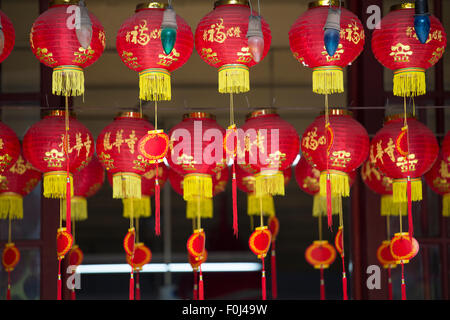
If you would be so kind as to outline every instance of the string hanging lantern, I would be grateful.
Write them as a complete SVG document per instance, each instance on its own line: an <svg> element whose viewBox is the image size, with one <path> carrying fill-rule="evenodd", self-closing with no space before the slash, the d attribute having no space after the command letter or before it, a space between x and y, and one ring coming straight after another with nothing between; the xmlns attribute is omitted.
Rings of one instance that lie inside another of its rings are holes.
<svg viewBox="0 0 450 320"><path fill-rule="evenodd" d="M442 215L445 217L450 217L450 176L448 160L443 159L442 150L439 154L437 159L433 166L425 175L425 180L431 189L436 193L442 197Z"/></svg>
<svg viewBox="0 0 450 320"><path fill-rule="evenodd" d="M258 259L261 259L262 265L261 282L262 296L262 300L266 300L267 295L266 294L266 278L265 265L264 261L271 244L272 236L270 231L267 226L262 225L256 228L253 232L249 238L249 247L253 253L257 256Z"/></svg>
<svg viewBox="0 0 450 320"><path fill-rule="evenodd" d="M53 68L52 93L56 95L69 96L83 96L85 91L83 70L97 61L104 51L106 43L106 37L103 27L99 21L92 13L88 13L83 1L73 0L51 0L48 9L37 18L33 24L30 34L30 43L32 51L39 61L48 67Z"/></svg>
<svg viewBox="0 0 450 320"><path fill-rule="evenodd" d="M11 273L20 261L20 252L13 242L8 241L2 253L2 264L5 270L8 274L8 282L7 287L6 300L11 300Z"/></svg>
<svg viewBox="0 0 450 320"><path fill-rule="evenodd" d="M2 11L0 11L0 63L2 62L9 56L13 49L15 44L15 31L12 23L8 16Z"/></svg>

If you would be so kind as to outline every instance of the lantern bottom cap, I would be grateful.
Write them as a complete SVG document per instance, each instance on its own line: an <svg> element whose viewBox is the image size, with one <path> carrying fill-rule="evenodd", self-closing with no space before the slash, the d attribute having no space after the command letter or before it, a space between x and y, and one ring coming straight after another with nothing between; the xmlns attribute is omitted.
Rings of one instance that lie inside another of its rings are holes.
<svg viewBox="0 0 450 320"><path fill-rule="evenodd" d="M123 218L147 218L151 216L151 205L150 196L146 196L142 195L141 199L122 199L123 205Z"/></svg>
<svg viewBox="0 0 450 320"><path fill-rule="evenodd" d="M50 171L52 172L47 172L43 174L43 196L47 198L52 198L65 199L67 194L67 172L63 171ZM73 196L73 177L72 173L69 174L70 184L70 188L71 196Z"/></svg>
<svg viewBox="0 0 450 320"><path fill-rule="evenodd" d="M319 94L324 94L344 93L344 87L343 68L336 66L325 66L323 67L318 67L313 69L313 92Z"/></svg>
<svg viewBox="0 0 450 320"><path fill-rule="evenodd" d="M139 73L139 77L140 99L146 101L171 101L171 74L168 70L160 68L153 68L144 70Z"/></svg>
<svg viewBox="0 0 450 320"><path fill-rule="evenodd" d="M419 68L405 68L394 71L393 86L393 92L395 96L407 97L411 97L418 96L426 94L426 80L425 69Z"/></svg>
<svg viewBox="0 0 450 320"><path fill-rule="evenodd" d="M237 64L228 64L230 65L225 65L220 68L218 74L218 91L221 93L244 93L250 91L249 68L248 66Z"/></svg>
<svg viewBox="0 0 450 320"><path fill-rule="evenodd" d="M83 69L77 66L58 66L53 69L52 80L52 92L54 95L65 96L79 96L84 95L85 88L84 83L85 82Z"/></svg>

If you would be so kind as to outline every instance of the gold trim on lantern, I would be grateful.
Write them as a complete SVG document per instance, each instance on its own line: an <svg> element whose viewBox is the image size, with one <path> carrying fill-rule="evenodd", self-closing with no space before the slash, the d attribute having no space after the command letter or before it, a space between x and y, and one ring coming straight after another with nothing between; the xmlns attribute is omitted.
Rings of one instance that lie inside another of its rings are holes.
<svg viewBox="0 0 450 320"><path fill-rule="evenodd" d="M400 114L396 114L390 115L385 117L384 124L387 124L389 122L400 119L404 119L405 114L403 113L398 113ZM406 113L406 117L407 119L412 118L417 119L417 116L414 116L410 113Z"/></svg>
<svg viewBox="0 0 450 320"><path fill-rule="evenodd" d="M168 4L165 4L160 2L156 2L152 1L153 2L147 2L138 4L136 7L136 11L144 9L164 9L168 7Z"/></svg>
<svg viewBox="0 0 450 320"><path fill-rule="evenodd" d="M340 5L339 0L320 0L312 2L311 1L308 5L308 6L310 9L312 8L326 6L330 6L330 2L331 2L331 6L335 6L339 7ZM345 4L342 0L342 6L343 8Z"/></svg>
<svg viewBox="0 0 450 320"><path fill-rule="evenodd" d="M394 11L404 9L415 9L415 3L413 2L408 2L404 3L398 4L391 6L390 10L391 12Z"/></svg>
<svg viewBox="0 0 450 320"><path fill-rule="evenodd" d="M404 178L402 179L393 179L393 203L400 203L408 201L407 196L407 184L408 178ZM417 178L410 178L411 184L411 201L416 202L422 200L422 181L421 177Z"/></svg>
<svg viewBox="0 0 450 320"><path fill-rule="evenodd" d="M79 4L79 0L50 0L49 3L49 7L56 5L77 5Z"/></svg>
<svg viewBox="0 0 450 320"><path fill-rule="evenodd" d="M242 5L249 6L249 1L247 0L217 0L219 1L215 1L214 5L214 9L215 8L222 5Z"/></svg>
<svg viewBox="0 0 450 320"><path fill-rule="evenodd" d="M277 114L277 112L275 108L267 108L263 109L259 109L251 112L246 115L246 120L253 118L256 118L265 115L273 114Z"/></svg>
<svg viewBox="0 0 450 320"><path fill-rule="evenodd" d="M125 112L120 112L116 115L115 119L120 118L127 118L142 119L143 117L143 116L140 112L132 111L123 111Z"/></svg>
<svg viewBox="0 0 450 320"><path fill-rule="evenodd" d="M340 115L338 116L344 115L349 116L353 116L353 112L345 109L329 109L328 112L329 115ZM325 115L325 111L321 111L320 114L321 115Z"/></svg>
<svg viewBox="0 0 450 320"><path fill-rule="evenodd" d="M326 186L328 173L330 175L331 189L331 195L334 196L350 197L350 190L349 177L347 173L341 171L335 170L326 170L320 173L320 195L326 197L327 195L327 188Z"/></svg>
<svg viewBox="0 0 450 320"><path fill-rule="evenodd" d="M216 118L216 116L210 113L202 112L192 112L183 115L183 120L186 119L201 118L206 119L210 119L215 120Z"/></svg>
<svg viewBox="0 0 450 320"><path fill-rule="evenodd" d="M426 94L426 80L425 69L421 68L412 67L410 68L405 68L399 69L394 71L393 82L393 93L395 96L406 97L411 97L418 96Z"/></svg>
<svg viewBox="0 0 450 320"><path fill-rule="evenodd" d="M65 65L53 68L52 79L52 94L56 95L67 96L79 96L84 95L85 89L85 81L83 69L81 67L70 65Z"/></svg>
<svg viewBox="0 0 450 320"><path fill-rule="evenodd" d="M44 117L65 117L66 113L65 110L49 110L51 111L47 111L44 113ZM74 118L76 118L76 115L74 111L69 111L69 117Z"/></svg>
<svg viewBox="0 0 450 320"><path fill-rule="evenodd" d="M194 219L198 217L199 214L201 218L213 218L213 199L211 198L200 198L199 196L199 198L191 200L186 202L186 218L189 219Z"/></svg>
<svg viewBox="0 0 450 320"><path fill-rule="evenodd" d="M88 216L87 205L87 200L85 197L79 196L75 196L71 198L71 220L78 221L83 221L87 220ZM66 206L65 203L62 207L63 220L66 221Z"/></svg>
<svg viewBox="0 0 450 320"><path fill-rule="evenodd" d="M254 175L255 179L254 194L256 197L260 197L268 195L272 195L272 196L276 195L285 196L285 185L284 176L282 171L272 170L264 170L259 173Z"/></svg>
<svg viewBox="0 0 450 320"><path fill-rule="evenodd" d="M131 217L136 218L146 218L150 217L152 212L151 209L151 203L150 196L142 195L141 199L122 199L123 205L123 218L129 218Z"/></svg>
<svg viewBox="0 0 450 320"><path fill-rule="evenodd" d="M247 214L250 216L259 216L261 213L261 207L263 216L268 216L270 217L275 216L275 209L273 197L269 195L266 195L261 197L257 197L253 194L248 194L247 201Z"/></svg>

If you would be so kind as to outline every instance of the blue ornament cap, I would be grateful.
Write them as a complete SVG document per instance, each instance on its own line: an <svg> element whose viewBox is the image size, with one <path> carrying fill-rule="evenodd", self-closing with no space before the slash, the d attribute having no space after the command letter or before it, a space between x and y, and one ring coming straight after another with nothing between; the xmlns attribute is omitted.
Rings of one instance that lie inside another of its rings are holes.
<svg viewBox="0 0 450 320"><path fill-rule="evenodd" d="M430 30L430 21L429 14L422 14L418 15L415 15L414 21L415 31L417 36L419 40L422 44L425 44L428 39Z"/></svg>
<svg viewBox="0 0 450 320"><path fill-rule="evenodd" d="M176 29L172 28L163 28L161 32L161 40L163 49L166 55L169 55L172 51L175 45L177 32Z"/></svg>
<svg viewBox="0 0 450 320"><path fill-rule="evenodd" d="M324 34L324 41L325 47L327 52L330 57L334 56L335 53L338 47L340 40L340 32L334 29L325 29Z"/></svg>

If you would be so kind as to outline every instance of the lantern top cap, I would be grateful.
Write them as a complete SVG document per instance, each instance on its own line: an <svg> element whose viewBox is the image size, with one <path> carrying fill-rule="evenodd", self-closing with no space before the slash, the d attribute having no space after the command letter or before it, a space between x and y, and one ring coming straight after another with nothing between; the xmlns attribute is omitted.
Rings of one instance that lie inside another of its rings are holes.
<svg viewBox="0 0 450 320"><path fill-rule="evenodd" d="M66 111L64 110L49 110L51 111L47 111L44 116L47 117L63 117L66 115ZM69 111L69 117L73 118L77 117L76 116L75 112L71 111Z"/></svg>
<svg viewBox="0 0 450 320"><path fill-rule="evenodd" d="M400 114L396 114L390 115L385 117L385 122L383 123L387 123L395 120L402 119L404 118L405 114L403 113L398 113ZM414 116L410 113L407 113L406 116L406 118L412 118L416 119L418 118Z"/></svg>
<svg viewBox="0 0 450 320"><path fill-rule="evenodd" d="M339 0L318 0L316 1L310 2L308 5L309 9L319 7L331 6L335 6L339 7L340 5L340 4ZM341 5L343 7L345 3L342 0Z"/></svg>
<svg viewBox="0 0 450 320"><path fill-rule="evenodd" d="M246 115L246 120L253 118L256 118L264 115L277 114L277 113L275 108L268 108L264 109L261 109L255 110L251 112Z"/></svg>
<svg viewBox="0 0 450 320"><path fill-rule="evenodd" d="M329 244L327 240L315 240L314 242L313 240L313 245L317 245L322 246L320 245L325 245Z"/></svg>
<svg viewBox="0 0 450 320"><path fill-rule="evenodd" d="M168 7L168 4L163 4L165 3L152 1L150 2L139 3L136 7L136 11L144 9L164 9Z"/></svg>
<svg viewBox="0 0 450 320"><path fill-rule="evenodd" d="M120 118L128 118L143 119L144 117L140 112L132 111L123 111L125 112L120 112L116 115L115 119Z"/></svg>
<svg viewBox="0 0 450 320"><path fill-rule="evenodd" d="M415 3L413 2L406 2L404 3L398 4L391 6L390 10L391 12L394 11L404 9L414 9L415 7Z"/></svg>
<svg viewBox="0 0 450 320"><path fill-rule="evenodd" d="M222 5L242 5L249 6L249 1L247 0L216 0L214 4L214 8L215 8Z"/></svg>
<svg viewBox="0 0 450 320"><path fill-rule="evenodd" d="M79 0L50 0L49 3L49 7L56 5L77 5L79 4Z"/></svg>
<svg viewBox="0 0 450 320"><path fill-rule="evenodd" d="M210 113L202 112L191 112L183 115L183 120L186 119L201 118L205 119L209 119L216 120L216 116Z"/></svg>
<svg viewBox="0 0 450 320"><path fill-rule="evenodd" d="M340 115L353 116L353 112L352 112L348 110L342 109L329 109L328 112L329 115ZM320 115L325 115L325 111L321 111Z"/></svg>

